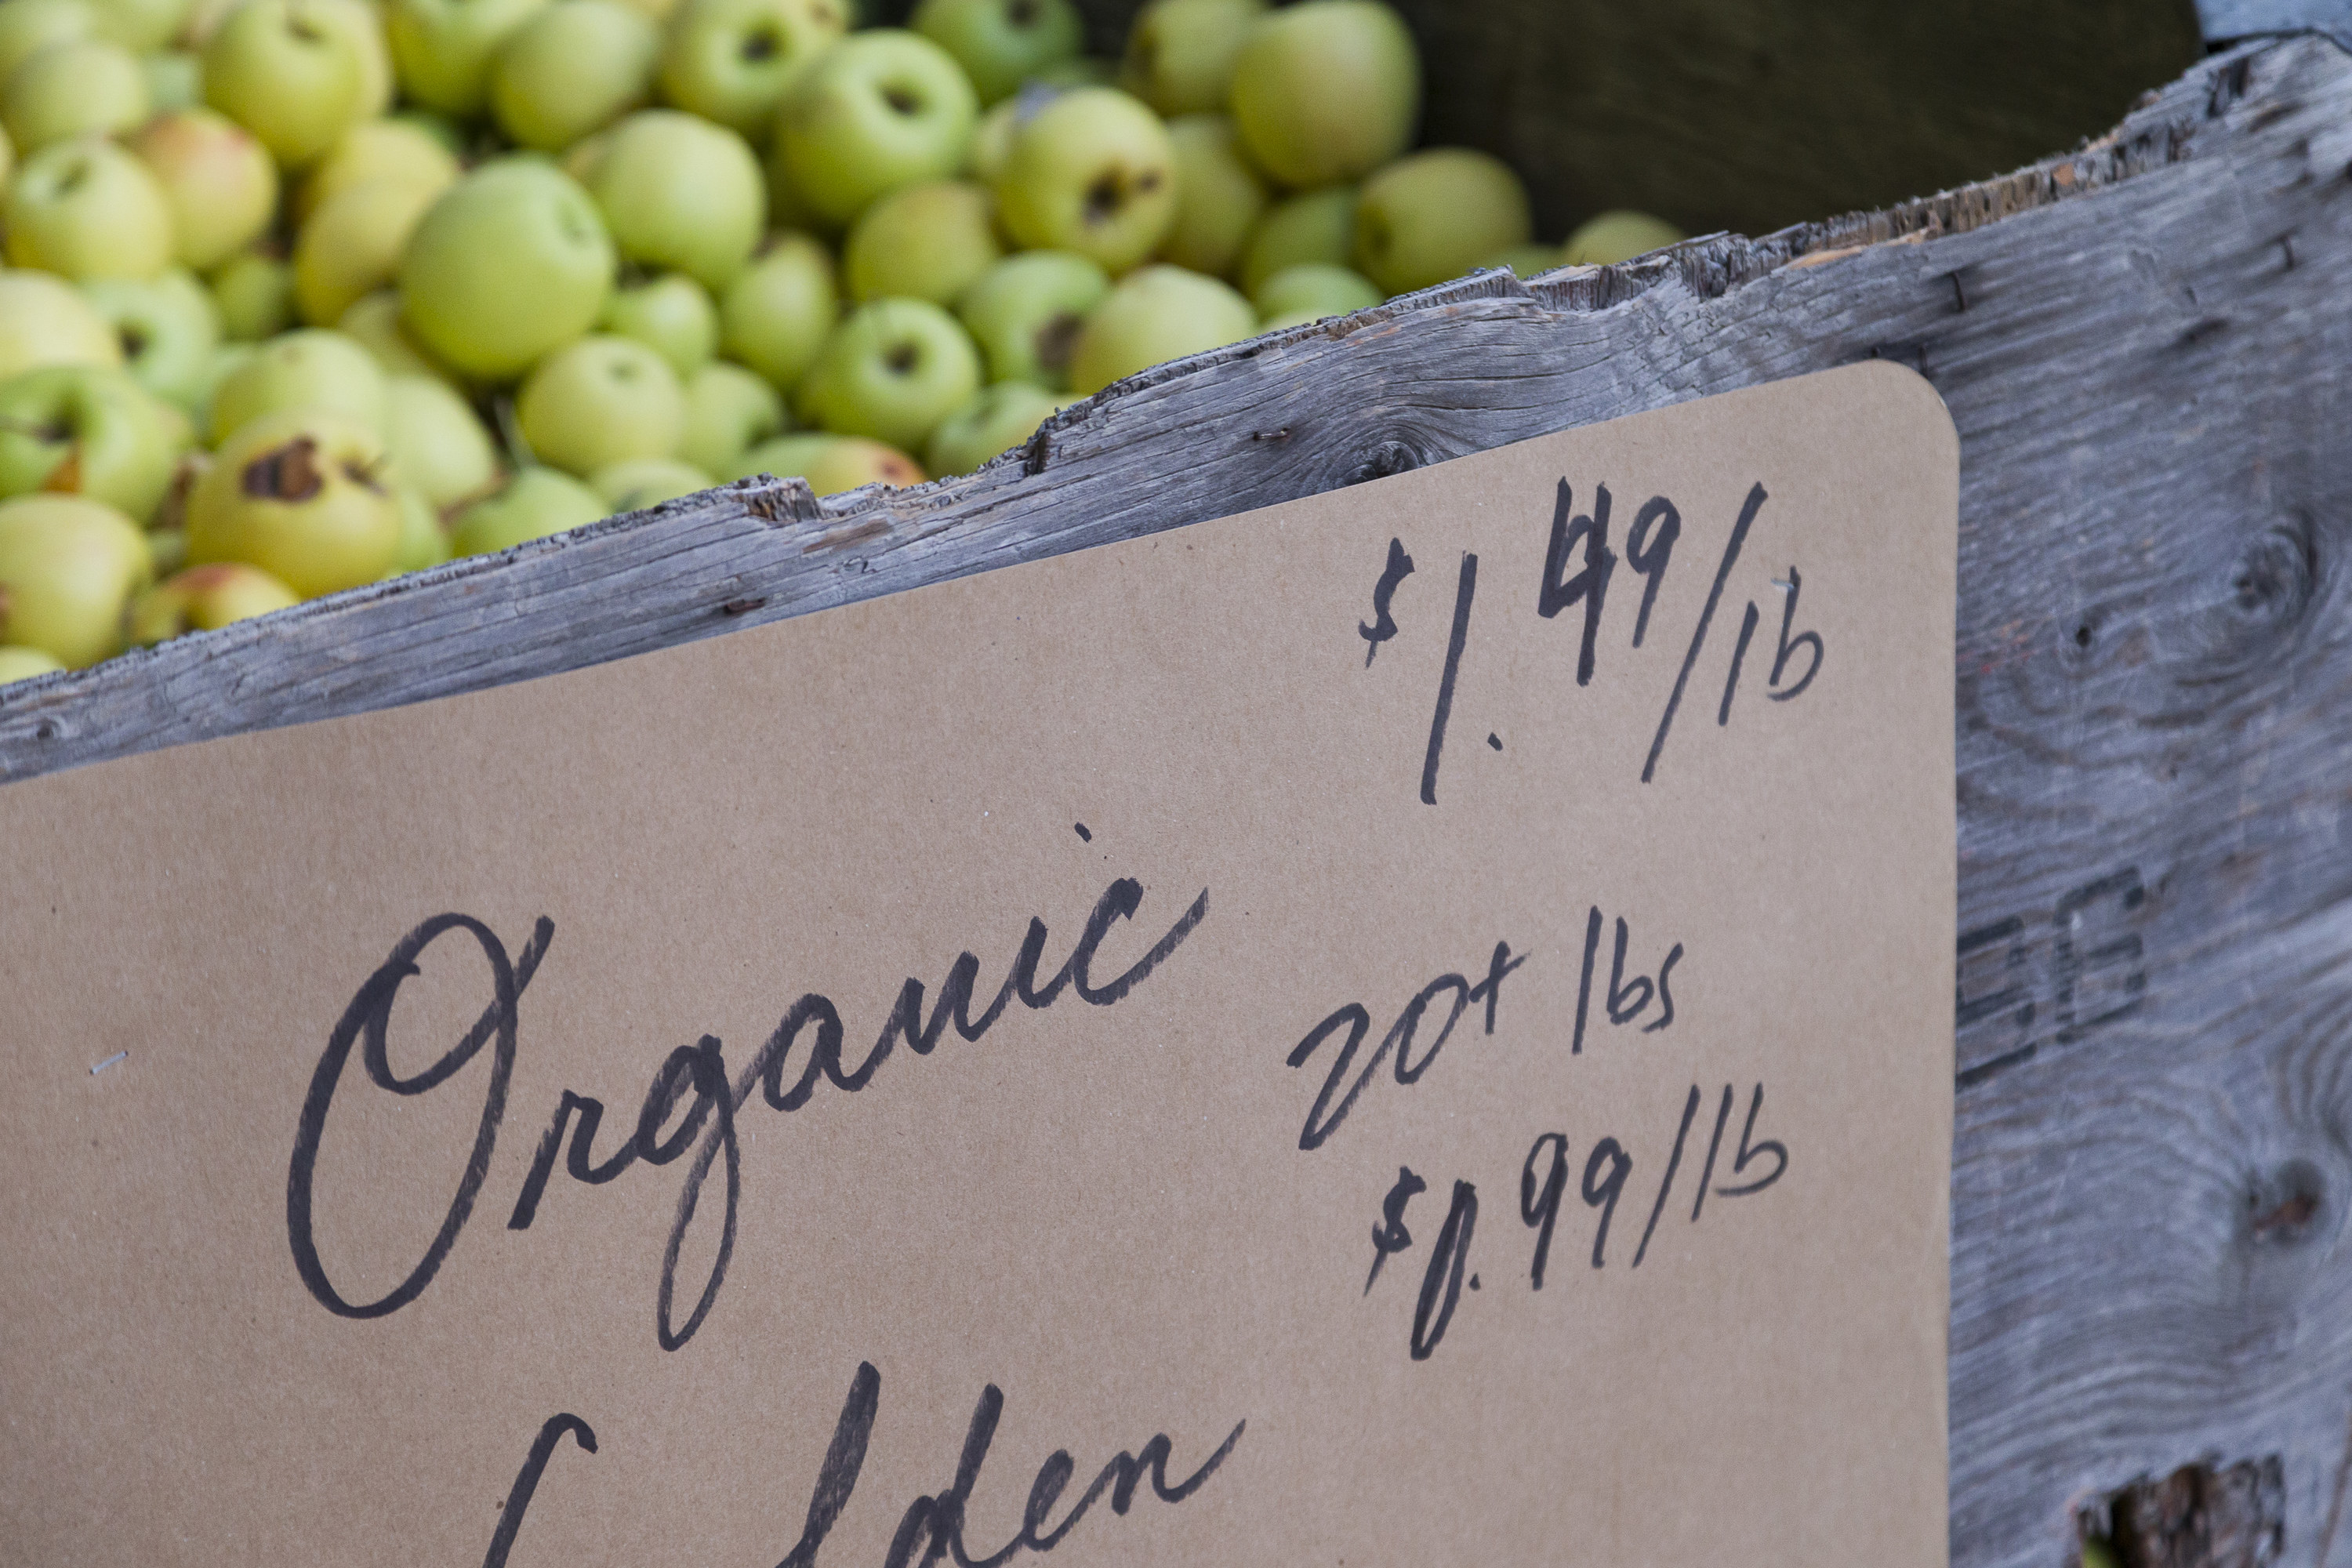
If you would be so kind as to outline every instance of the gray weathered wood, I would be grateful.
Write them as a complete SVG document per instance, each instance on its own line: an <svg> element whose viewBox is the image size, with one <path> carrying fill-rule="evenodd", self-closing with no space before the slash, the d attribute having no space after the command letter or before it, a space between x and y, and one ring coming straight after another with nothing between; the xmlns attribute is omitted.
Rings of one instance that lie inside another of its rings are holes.
<svg viewBox="0 0 2352 1568"><path fill-rule="evenodd" d="M1499 274L1151 372L1058 417L1026 451L962 481L814 500L799 486L752 484L0 693L0 777L17 777L163 745L513 680L992 567L1234 512L1541 433L1875 355L1915 364L1940 390L1962 434L1958 709L1961 1003L1953 1211L1952 1548L1966 1568L2055 1568L2073 1553L2075 1509L2186 1464L2275 1459L2285 1563L2352 1563L2344 1494L2352 1447L2352 57L2305 37L2216 56L2081 153L1907 207L1752 240L1710 239L1621 268L1559 273L1527 287Z"/></svg>
<svg viewBox="0 0 2352 1568"><path fill-rule="evenodd" d="M2205 37L2218 43L2308 30L2322 32L2352 48L2352 0L2197 0L2199 21Z"/></svg>

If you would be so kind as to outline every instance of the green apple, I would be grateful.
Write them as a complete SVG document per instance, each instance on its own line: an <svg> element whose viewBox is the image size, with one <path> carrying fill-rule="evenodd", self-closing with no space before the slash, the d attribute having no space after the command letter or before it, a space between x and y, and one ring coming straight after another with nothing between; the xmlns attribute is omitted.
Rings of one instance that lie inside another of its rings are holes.
<svg viewBox="0 0 2352 1568"><path fill-rule="evenodd" d="M916 298L948 305L1003 255L993 226L993 200L984 188L966 182L940 181L905 187L874 202L851 229L842 249L842 272L851 300L863 302L887 297Z"/></svg>
<svg viewBox="0 0 2352 1568"><path fill-rule="evenodd" d="M1509 270L1524 279L1557 268L1564 264L1561 247L1530 242L1503 247L1491 253L1482 260L1481 265L1488 268Z"/></svg>
<svg viewBox="0 0 2352 1568"><path fill-rule="evenodd" d="M159 114L125 141L128 149L146 165L163 193L170 214L174 256L183 265L208 272L247 247L268 228L276 209L280 186L276 164L260 142L234 121L210 110L196 108Z"/></svg>
<svg viewBox="0 0 2352 1568"><path fill-rule="evenodd" d="M144 163L110 142L86 139L55 143L29 156L10 184L0 217L5 223L7 258L15 266L38 268L79 280L98 277L151 278L172 260L171 218L165 195Z"/></svg>
<svg viewBox="0 0 2352 1568"><path fill-rule="evenodd" d="M1565 265L1610 265L1681 242L1687 236L1665 221L1647 214L1630 210L1613 210L1598 215L1571 233L1562 248Z"/></svg>
<svg viewBox="0 0 2352 1568"><path fill-rule="evenodd" d="M630 5L658 26L667 24L677 9L679 0L627 0Z"/></svg>
<svg viewBox="0 0 2352 1568"><path fill-rule="evenodd" d="M11 645L0 647L0 686L64 670L66 666L44 649Z"/></svg>
<svg viewBox="0 0 2352 1568"><path fill-rule="evenodd" d="M5 81L25 59L41 47L53 43L109 36L96 7L82 0L9 0L0 6L0 81Z"/></svg>
<svg viewBox="0 0 2352 1568"><path fill-rule="evenodd" d="M534 368L521 388L516 406L520 433L536 459L582 477L625 458L673 457L684 433L686 408L683 388L667 360L648 346L629 338L593 333L553 353Z"/></svg>
<svg viewBox="0 0 2352 1568"><path fill-rule="evenodd" d="M777 109L798 77L845 34L851 19L842 0L686 0L671 16L657 76L663 98L672 105L729 128L747 138L764 138Z"/></svg>
<svg viewBox="0 0 2352 1568"><path fill-rule="evenodd" d="M143 55L139 63L144 77L151 108L156 113L179 112L203 105L201 58L193 51L173 49Z"/></svg>
<svg viewBox="0 0 2352 1568"><path fill-rule="evenodd" d="M253 249L236 258L213 275L210 287L221 319L225 336L233 342L256 342L277 335L292 324L294 318L293 277L291 267L281 258Z"/></svg>
<svg viewBox="0 0 2352 1568"><path fill-rule="evenodd" d="M1223 111L1226 108L1235 59L1250 28L1266 10L1265 0L1152 0L1137 16L1128 35L1119 83L1166 117Z"/></svg>
<svg viewBox="0 0 2352 1568"><path fill-rule="evenodd" d="M763 252L728 287L720 298L721 348L727 355L761 374L780 392L791 393L806 372L838 320L840 304L832 259L820 243L802 234L787 232L772 236Z"/></svg>
<svg viewBox="0 0 2352 1568"><path fill-rule="evenodd" d="M1257 332L1257 319L1247 300L1221 281L1170 265L1157 264L1139 269L1123 279L1086 318L1071 357L1071 390L1083 396L1152 365L1247 339Z"/></svg>
<svg viewBox="0 0 2352 1568"><path fill-rule="evenodd" d="M903 489L925 482L925 470L909 457L887 444L863 437L826 435L797 435L777 437L751 449L723 477L732 479L765 475L776 478L803 478L818 495L833 494L875 483Z"/></svg>
<svg viewBox="0 0 2352 1568"><path fill-rule="evenodd" d="M252 132L283 168L302 168L324 154L350 127L369 117L378 63L372 60L373 35L364 36L353 16L356 0L239 0L204 48L203 69L206 103Z"/></svg>
<svg viewBox="0 0 2352 1568"><path fill-rule="evenodd" d="M957 300L957 313L983 353L990 382L1024 381L1055 392L1066 389L1069 356L1084 318L1110 290L1110 279L1100 267L1088 258L1066 251L1037 250L1009 257L989 268Z"/></svg>
<svg viewBox="0 0 2352 1568"><path fill-rule="evenodd" d="M1303 263L1284 268L1266 279L1250 298L1262 321L1270 324L1279 318L1285 325L1349 313L1380 304L1387 297L1374 283L1353 270L1327 263Z"/></svg>
<svg viewBox="0 0 2352 1568"><path fill-rule="evenodd" d="M303 320L314 325L332 325L359 298L392 284L407 241L438 194L434 188L389 175L344 187L319 206L299 231L292 258L296 305Z"/></svg>
<svg viewBox="0 0 2352 1568"><path fill-rule="evenodd" d="M1169 235L1177 218L1178 190L1174 147L1165 126L1145 104L1116 89L1096 87L1063 91L1014 126L1011 148L994 183L1003 224L1023 248L1056 248L1087 256L1115 275L1149 258Z"/></svg>
<svg viewBox="0 0 2352 1568"><path fill-rule="evenodd" d="M662 43L655 22L620 0L556 0L510 34L494 53L489 78L489 99L498 123L509 138L523 146L551 153L561 151L646 101Z"/></svg>
<svg viewBox="0 0 2352 1568"><path fill-rule="evenodd" d="M717 349L719 324L717 306L701 286L681 273L667 273L644 283L617 288L610 297L599 324L601 330L646 344L663 357L683 383L713 358Z"/></svg>
<svg viewBox="0 0 2352 1568"><path fill-rule="evenodd" d="M356 419L321 407L291 407L267 414L242 426L221 447L188 498L187 528L188 558L196 564L236 560L261 566L306 599L373 582L392 565L400 542L401 521L385 447L373 429Z"/></svg>
<svg viewBox="0 0 2352 1568"><path fill-rule="evenodd" d="M259 353L258 344L247 342L228 341L219 345L208 358L204 367L199 385L200 395L195 415L199 430L208 431L210 404L220 384Z"/></svg>
<svg viewBox="0 0 2352 1568"><path fill-rule="evenodd" d="M290 587L257 566L234 562L222 562L186 568L135 596L125 614L129 640L133 646L152 646L192 632L217 630L231 624L295 605L301 600Z"/></svg>
<svg viewBox="0 0 2352 1568"><path fill-rule="evenodd" d="M392 565L384 575L388 577L426 569L453 558L454 550L449 532L434 504L415 489L404 483L395 488L401 520L401 535Z"/></svg>
<svg viewBox="0 0 2352 1568"><path fill-rule="evenodd" d="M550 0L385 0L384 30L402 91L406 98L428 109L460 118L475 116L487 106L490 64L499 44L541 9Z"/></svg>
<svg viewBox="0 0 2352 1568"><path fill-rule="evenodd" d="M142 524L153 515L168 487L184 443L160 403L122 371L89 366L54 366L26 372L0 383L0 496L44 490L99 500Z"/></svg>
<svg viewBox="0 0 2352 1568"><path fill-rule="evenodd" d="M133 523L107 504L80 495L37 494L0 501L0 644L40 649L67 667L80 668L110 657L123 647L123 616L131 598L152 580L154 568L145 542Z"/></svg>
<svg viewBox="0 0 2352 1568"><path fill-rule="evenodd" d="M964 163L979 112L976 94L955 58L929 39L909 30L877 28L852 35L821 55L793 84L776 113L773 149L805 203L825 223L845 226L877 197L905 186L951 176Z"/></svg>
<svg viewBox="0 0 2352 1568"><path fill-rule="evenodd" d="M1415 153L1378 172L1362 184L1357 209L1355 262L1358 270L1392 295L1413 291L1465 274L1493 252L1527 242L1532 234L1528 197L1517 174L1497 158L1472 148L1436 148Z"/></svg>
<svg viewBox="0 0 2352 1568"><path fill-rule="evenodd" d="M597 141L583 158L582 180L594 198L622 258L649 270L675 270L686 273L715 293L726 288L751 258L766 222L766 185L757 159L740 134L674 110L632 113Z"/></svg>
<svg viewBox="0 0 2352 1568"><path fill-rule="evenodd" d="M488 553L596 522L611 511L598 494L577 479L551 468L529 467L517 471L497 493L467 505L456 518L451 532L452 550L457 557Z"/></svg>
<svg viewBox="0 0 2352 1568"><path fill-rule="evenodd" d="M925 467L933 477L973 472L993 458L1027 441L1045 417L1056 410L1060 401L1053 394L1028 383L1015 381L987 386L941 423L933 433L924 453Z"/></svg>
<svg viewBox="0 0 2352 1568"><path fill-rule="evenodd" d="M49 44L36 51L5 78L5 92L0 92L0 119L15 149L21 154L80 136L112 136L136 128L149 117L151 103L146 77L134 55L118 44L94 37Z"/></svg>
<svg viewBox="0 0 2352 1568"><path fill-rule="evenodd" d="M677 458L646 458L625 460L601 468L591 479L591 486L614 513L642 510L710 488L713 480L699 469Z"/></svg>
<svg viewBox="0 0 2352 1568"><path fill-rule="evenodd" d="M1041 68L1025 86L1053 92L1082 88L1117 86L1120 76L1117 60L1082 56Z"/></svg>
<svg viewBox="0 0 2352 1568"><path fill-rule="evenodd" d="M404 323L397 290L384 288L356 300L335 322L335 330L352 339L368 352L386 375L418 376L451 384L454 379L448 370L432 358L415 341Z"/></svg>
<svg viewBox="0 0 2352 1568"><path fill-rule="evenodd" d="M724 361L714 361L698 369L686 383L687 421L677 457L704 473L717 473L729 467L751 447L778 435L788 424L781 395L764 379L741 366Z"/></svg>
<svg viewBox="0 0 2352 1568"><path fill-rule="evenodd" d="M1264 182L1243 154L1232 120L1223 115L1202 114L1180 117L1169 122L1168 130L1175 155L1178 198L1176 222L1159 249L1159 258L1213 276L1224 277L1234 270L1272 198Z"/></svg>
<svg viewBox="0 0 2352 1568"><path fill-rule="evenodd" d="M952 315L928 301L892 298L866 304L851 312L828 338L797 392L797 404L805 420L833 434L869 437L908 452L921 447L942 419L969 399L982 384L979 354L971 338Z"/></svg>
<svg viewBox="0 0 2352 1568"><path fill-rule="evenodd" d="M191 0L92 0L106 36L120 41L135 54L147 55L165 49L181 35L193 8Z"/></svg>
<svg viewBox="0 0 2352 1568"><path fill-rule="evenodd" d="M1084 44L1084 20L1072 0L922 0L912 15L911 27L945 49L964 68L982 104L992 104L1012 95L1038 72L1079 57Z"/></svg>
<svg viewBox="0 0 2352 1568"><path fill-rule="evenodd" d="M15 269L0 271L0 378L45 365L84 364L118 367L123 363L120 342L107 321L81 293L60 279L41 271Z"/></svg>
<svg viewBox="0 0 2352 1568"><path fill-rule="evenodd" d="M490 436L464 399L444 383L428 377L394 374L386 380L383 422L384 442L403 487L416 490L434 507L446 509L487 490L497 479L499 461Z"/></svg>
<svg viewBox="0 0 2352 1568"><path fill-rule="evenodd" d="M13 175L16 160L14 145L9 140L5 128L0 128L0 191L4 191L9 180Z"/></svg>
<svg viewBox="0 0 2352 1568"><path fill-rule="evenodd" d="M1417 47L1401 16L1381 0L1303 0L1270 12L1252 25L1234 62L1229 104L1245 146L1257 163L1286 186L1305 189L1360 178L1399 156L1412 144L1421 108L1422 76Z"/></svg>
<svg viewBox="0 0 2352 1568"><path fill-rule="evenodd" d="M384 414L385 377L373 356L355 341L333 330L308 329L287 332L267 342L215 387L210 403L208 429L214 446L232 441L246 425L269 415L305 408L326 411L373 430L381 430Z"/></svg>
<svg viewBox="0 0 2352 1568"><path fill-rule="evenodd" d="M297 189L291 209L296 226L305 223L322 203L344 188L380 178L394 178L437 192L454 184L461 173L458 158L439 130L418 115L368 120L352 127L304 177Z"/></svg>
<svg viewBox="0 0 2352 1568"><path fill-rule="evenodd" d="M1352 185L1341 185L1296 195L1276 203L1261 220L1242 254L1239 280L1244 291L1254 295L1275 273L1292 266L1314 262L1349 268L1354 258L1358 188Z"/></svg>
<svg viewBox="0 0 2352 1568"><path fill-rule="evenodd" d="M1054 93L1032 89L1003 100L984 110L977 121L962 173L984 185L992 186L1010 152L1013 133L1024 112L1033 112Z"/></svg>
<svg viewBox="0 0 2352 1568"><path fill-rule="evenodd" d="M585 332L597 321L614 278L614 249L593 199L573 181L551 165L509 157L477 168L439 196L413 234L398 270L405 321L428 352L460 373L489 381L518 376L552 350Z"/></svg>
<svg viewBox="0 0 2352 1568"><path fill-rule="evenodd" d="M114 330L131 376L153 395L190 414L201 405L205 391L205 369L221 340L220 316L209 292L186 270L172 268L152 280L93 279L83 285L83 292Z"/></svg>

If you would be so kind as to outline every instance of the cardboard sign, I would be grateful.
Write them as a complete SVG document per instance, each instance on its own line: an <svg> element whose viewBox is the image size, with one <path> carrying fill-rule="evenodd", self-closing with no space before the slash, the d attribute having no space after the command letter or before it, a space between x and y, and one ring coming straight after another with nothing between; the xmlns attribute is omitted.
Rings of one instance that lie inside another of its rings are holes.
<svg viewBox="0 0 2352 1568"><path fill-rule="evenodd" d="M144 756L0 790L0 1555L12 1563L390 1567L677 1563L739 1568L1063 1562L1164 1564L1941 1563L1954 881L1952 681L1957 438L1925 382L1874 364L1562 434L1336 493L488 693Z"/></svg>

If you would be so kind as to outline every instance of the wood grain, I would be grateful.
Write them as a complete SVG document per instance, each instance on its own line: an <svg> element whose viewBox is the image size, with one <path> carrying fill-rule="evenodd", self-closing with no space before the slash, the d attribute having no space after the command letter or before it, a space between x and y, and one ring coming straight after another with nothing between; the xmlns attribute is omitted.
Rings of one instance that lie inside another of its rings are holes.
<svg viewBox="0 0 2352 1568"><path fill-rule="evenodd" d="M2141 107L2109 138L2011 177L1886 212L1521 284L1499 274L1150 372L1056 418L1028 448L965 480L815 500L799 485L750 484L0 693L0 777L521 679L983 569L1232 513L1552 430L1876 355L1916 366L1945 396L1963 437L1958 694L1961 964L1953 1215L1952 1548L1965 1568L2055 1568L2074 1555L2076 1510L2189 1464L2275 1460L2282 1563L2352 1563L2342 1491L2352 1446L2352 1251L2343 1242L2352 1157L2352 58L2314 37L2217 55Z"/></svg>

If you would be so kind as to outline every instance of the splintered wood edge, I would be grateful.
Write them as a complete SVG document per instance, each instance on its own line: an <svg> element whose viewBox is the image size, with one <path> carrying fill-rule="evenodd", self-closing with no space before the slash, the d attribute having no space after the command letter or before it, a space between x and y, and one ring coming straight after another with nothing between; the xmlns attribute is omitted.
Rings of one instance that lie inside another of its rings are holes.
<svg viewBox="0 0 2352 1568"><path fill-rule="evenodd" d="M1286 440L1287 426L1240 429L1256 412L1213 405L1221 373L1273 352L1374 342L1374 352L1405 347L1399 335L1443 331L1467 314L1500 311L1530 324L1624 309L1663 290L1709 301L1784 268L1819 269L1833 281L1838 265L1877 247L1965 232L2097 192L2187 157L2190 133L2245 94L2250 61L2274 42L2215 57L2144 100L2111 134L2012 174L1893 207L1794 226L1759 238L1709 235L1616 266L1566 268L1524 282L1507 271L1486 271L1381 305L1153 367L1047 419L1029 442L971 475L898 491L878 485L819 499L802 479L749 479L489 555L471 557L68 672L0 688L0 783L195 740L372 710L542 676L866 597L1221 516L1213 490L1136 496L1127 479L1149 478L1214 433L1252 442ZM1377 454L1357 470L1322 477L1297 495L1396 470ZM1287 377L1288 392L1311 404L1318 364L1310 357ZM1626 412L1742 384L1737 379L1628 402ZM1465 449L1519 438L1505 430ZM1250 496L1250 507L1292 494Z"/></svg>

